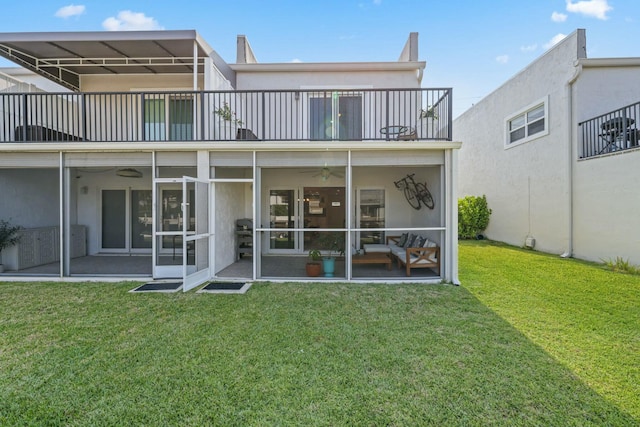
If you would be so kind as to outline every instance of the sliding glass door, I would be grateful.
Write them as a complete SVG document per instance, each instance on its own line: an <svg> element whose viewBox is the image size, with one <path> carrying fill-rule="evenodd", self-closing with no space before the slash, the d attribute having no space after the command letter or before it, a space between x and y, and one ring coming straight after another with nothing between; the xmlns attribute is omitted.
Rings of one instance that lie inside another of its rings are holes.
<svg viewBox="0 0 640 427"><path fill-rule="evenodd" d="M101 194L101 252L130 252L138 250L142 252L151 249L152 199L151 190L117 189L102 189Z"/></svg>
<svg viewBox="0 0 640 427"><path fill-rule="evenodd" d="M333 92L327 92L310 98L310 139L315 140L358 140L362 139L362 95L344 95Z"/></svg>

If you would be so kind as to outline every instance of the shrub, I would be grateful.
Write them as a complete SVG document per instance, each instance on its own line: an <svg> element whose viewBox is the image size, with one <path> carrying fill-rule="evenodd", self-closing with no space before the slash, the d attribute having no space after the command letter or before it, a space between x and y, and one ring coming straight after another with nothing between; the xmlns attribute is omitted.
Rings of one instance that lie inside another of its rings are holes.
<svg viewBox="0 0 640 427"><path fill-rule="evenodd" d="M489 222L489 218L492 211L488 207L486 196L468 196L458 200L458 235L462 239L478 238L486 228Z"/></svg>

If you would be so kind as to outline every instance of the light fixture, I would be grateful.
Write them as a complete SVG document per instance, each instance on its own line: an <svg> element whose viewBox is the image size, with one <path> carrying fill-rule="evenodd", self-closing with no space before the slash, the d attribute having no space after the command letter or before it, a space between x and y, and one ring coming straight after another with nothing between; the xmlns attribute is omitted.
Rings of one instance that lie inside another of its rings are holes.
<svg viewBox="0 0 640 427"><path fill-rule="evenodd" d="M134 178L140 178L143 176L142 172L138 171L137 169L131 168L124 168L116 170L116 175L123 177Z"/></svg>
<svg viewBox="0 0 640 427"><path fill-rule="evenodd" d="M325 167L321 169L321 173L320 174L322 181L326 181L330 178L331 172L329 168L325 166Z"/></svg>

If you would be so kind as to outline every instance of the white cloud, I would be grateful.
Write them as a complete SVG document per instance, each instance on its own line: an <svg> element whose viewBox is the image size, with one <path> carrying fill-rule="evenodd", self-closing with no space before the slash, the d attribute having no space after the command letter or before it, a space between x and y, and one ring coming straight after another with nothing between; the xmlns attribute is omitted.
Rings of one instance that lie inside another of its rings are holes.
<svg viewBox="0 0 640 427"><path fill-rule="evenodd" d="M608 4L608 0L581 0L574 3L572 0L566 0L566 10L569 12L581 14L590 17L594 17L598 19L604 20L608 19L606 13L614 8Z"/></svg>
<svg viewBox="0 0 640 427"><path fill-rule="evenodd" d="M70 4L72 5L65 6L57 10L54 16L62 18L68 18L73 16L77 16L83 14L85 10L85 5L78 5Z"/></svg>
<svg viewBox="0 0 640 427"><path fill-rule="evenodd" d="M545 50L546 50L552 47L564 39L567 36L564 34L560 33L556 35L550 40L550 41L543 46Z"/></svg>
<svg viewBox="0 0 640 427"><path fill-rule="evenodd" d="M531 52L536 50L538 46L537 44L533 44L531 45L525 46L521 46L520 49L523 52Z"/></svg>
<svg viewBox="0 0 640 427"><path fill-rule="evenodd" d="M505 54L506 55L500 55L496 57L496 61L501 64L505 64L508 63L509 59L509 56Z"/></svg>
<svg viewBox="0 0 640 427"><path fill-rule="evenodd" d="M303 61L297 58L292 59L290 62L293 63L302 63Z"/></svg>
<svg viewBox="0 0 640 427"><path fill-rule="evenodd" d="M567 18L567 15L562 13L556 12L554 11L551 16L551 20L554 22L565 22Z"/></svg>
<svg viewBox="0 0 640 427"><path fill-rule="evenodd" d="M103 28L109 31L120 31L143 30L161 30L165 29L152 17L148 17L143 13L133 12L129 10L125 10L118 13L117 17L110 17L104 20L102 24Z"/></svg>

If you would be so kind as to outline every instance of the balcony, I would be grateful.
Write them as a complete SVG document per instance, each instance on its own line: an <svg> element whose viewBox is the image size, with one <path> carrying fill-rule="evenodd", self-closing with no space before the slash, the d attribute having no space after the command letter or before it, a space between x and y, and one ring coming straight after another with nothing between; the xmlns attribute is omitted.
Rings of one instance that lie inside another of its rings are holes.
<svg viewBox="0 0 640 427"><path fill-rule="evenodd" d="M120 143L180 141L205 142L248 140L253 141L332 141L452 140L452 90L448 88L432 89L379 89L327 90L247 91L209 91L90 93L0 93L0 142L7 143L49 142L53 141L83 144L96 143Z"/></svg>
<svg viewBox="0 0 640 427"><path fill-rule="evenodd" d="M638 147L640 142L640 131L637 127L639 123L640 115L640 102L610 112L577 124L581 131L579 135L581 139L581 147L580 158L588 158Z"/></svg>

